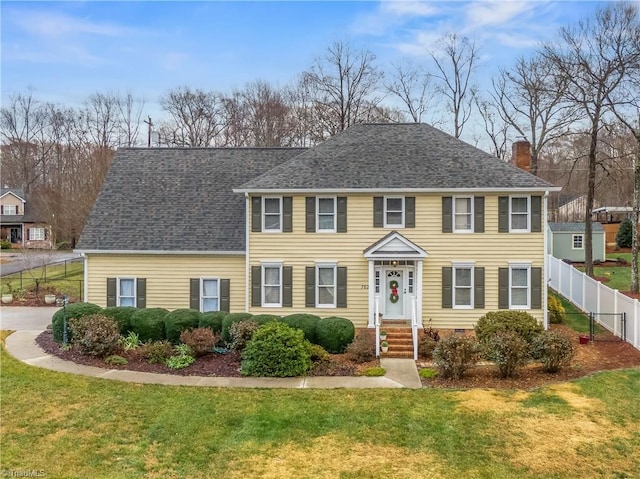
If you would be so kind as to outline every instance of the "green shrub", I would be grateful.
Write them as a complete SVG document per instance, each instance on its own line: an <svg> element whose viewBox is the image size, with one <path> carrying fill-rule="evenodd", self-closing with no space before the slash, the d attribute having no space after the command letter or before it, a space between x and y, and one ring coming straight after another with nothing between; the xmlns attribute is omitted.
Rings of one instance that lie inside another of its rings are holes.
<svg viewBox="0 0 640 479"><path fill-rule="evenodd" d="M422 378L426 379L430 379L435 378L438 374L436 370L429 368L424 368L419 370L419 376Z"/></svg>
<svg viewBox="0 0 640 479"><path fill-rule="evenodd" d="M299 376L304 374L311 368L312 364L309 355L308 349L305 345L303 332L292 328L280 322L271 322L259 328L250 340L242 354L241 371L243 375L251 376L284 377Z"/></svg>
<svg viewBox="0 0 640 479"><path fill-rule="evenodd" d="M320 317L312 314L297 313L284 317L281 321L289 326L303 331L305 338L312 343L317 344L316 327L319 320L320 322Z"/></svg>
<svg viewBox="0 0 640 479"><path fill-rule="evenodd" d="M630 248L632 245L632 238L633 222L629 219L624 219L621 223L618 231L616 237L616 244L621 248Z"/></svg>
<svg viewBox="0 0 640 479"><path fill-rule="evenodd" d="M500 331L485 340L482 344L483 355L486 359L495 363L498 368L501 377L505 378L512 377L516 369L526 364L529 354L529 347L527 341L517 333L513 331Z"/></svg>
<svg viewBox="0 0 640 479"><path fill-rule="evenodd" d="M138 335L135 332L131 331L125 336L121 336L119 341L121 345L124 349L126 351L132 350L137 348L141 343Z"/></svg>
<svg viewBox="0 0 640 479"><path fill-rule="evenodd" d="M157 341L166 339L165 326L164 320L169 311L163 308L151 308L147 309L137 309L131 317L131 328L139 337L141 341Z"/></svg>
<svg viewBox="0 0 640 479"><path fill-rule="evenodd" d="M370 377L379 377L383 376L387 373L386 372L385 368L381 367L375 367L367 369L363 372L363 376Z"/></svg>
<svg viewBox="0 0 640 479"><path fill-rule="evenodd" d="M0 241L0 249L11 249L12 247L10 240L2 239Z"/></svg>
<svg viewBox="0 0 640 479"><path fill-rule="evenodd" d="M251 319L233 323L230 328L230 332L229 334L231 339L229 343L229 348L238 351L242 351L246 346L260 326L255 320Z"/></svg>
<svg viewBox="0 0 640 479"><path fill-rule="evenodd" d="M559 324L563 322L566 317L565 310L560 300L554 295L549 295L548 300L549 323L554 324Z"/></svg>
<svg viewBox="0 0 640 479"><path fill-rule="evenodd" d="M73 339L73 343L82 354L102 358L114 353L120 349L119 344L120 335L116 321L112 318L99 314L95 314L70 319L68 326L70 332Z"/></svg>
<svg viewBox="0 0 640 479"><path fill-rule="evenodd" d="M441 375L446 378L451 378L459 379L463 377L466 371L478 361L480 356L480 346L475 338L466 336L452 335L440 341L433 352L433 360Z"/></svg>
<svg viewBox="0 0 640 479"><path fill-rule="evenodd" d="M177 354L168 358L165 363L169 368L174 369L181 369L186 367L195 362L195 357L194 359L193 353L189 346L185 344L181 344L175 347L175 351Z"/></svg>
<svg viewBox="0 0 640 479"><path fill-rule="evenodd" d="M253 314L247 313L228 313L224 318L222 322L222 340L226 343L231 343L230 329L232 324L238 322L246 320L251 318Z"/></svg>
<svg viewBox="0 0 640 479"><path fill-rule="evenodd" d="M184 331L190 329L197 328L202 315L199 311L192 309L177 309L170 312L164 318L165 331L166 339L175 344L179 342L180 334Z"/></svg>
<svg viewBox="0 0 640 479"><path fill-rule="evenodd" d="M436 347L438 343L434 338L428 335L424 335L419 338L418 347L418 352L421 357L427 359L431 359L433 352Z"/></svg>
<svg viewBox="0 0 640 479"><path fill-rule="evenodd" d="M202 313L198 326L199 328L205 327L209 328L215 333L221 333L222 329L222 322L225 316L226 316L230 313L219 311L214 312L210 312Z"/></svg>
<svg viewBox="0 0 640 479"><path fill-rule="evenodd" d="M74 303L68 304L65 308L61 308L53 315L52 319L53 337L55 341L62 342L63 338L63 319L66 309L66 315L67 321L72 318L78 318L89 315L100 313L103 309L101 307L92 303L86 303ZM71 340L68 330L68 339Z"/></svg>
<svg viewBox="0 0 640 479"><path fill-rule="evenodd" d="M107 357L106 357L104 361L105 363L113 365L124 365L128 364L128 360L125 358L121 356L117 355L111 355Z"/></svg>
<svg viewBox="0 0 640 479"><path fill-rule="evenodd" d="M375 353L375 338L374 340L375 331L371 330L360 330L353 341L346 347L346 354L355 362L361 364L374 360L376 356Z"/></svg>
<svg viewBox="0 0 640 479"><path fill-rule="evenodd" d="M501 331L513 331L523 337L530 344L534 337L543 330L542 325L531 315L525 311L505 310L488 312L480 318L474 327L477 339L482 343L492 336Z"/></svg>
<svg viewBox="0 0 640 479"><path fill-rule="evenodd" d="M209 328L197 328L190 330L183 331L180 336L180 342L188 346L189 346L195 357L201 356L211 351L220 338L220 335L215 333Z"/></svg>
<svg viewBox="0 0 640 479"><path fill-rule="evenodd" d="M107 307L101 311L101 314L115 319L118 325L119 329L121 335L127 335L131 330L131 317L135 312L138 309L134 307Z"/></svg>
<svg viewBox="0 0 640 479"><path fill-rule="evenodd" d="M321 345L324 349L331 353L343 353L349 344L353 341L355 334L355 328L352 322L344 318L330 317L319 320L316 326L317 344Z"/></svg>
<svg viewBox="0 0 640 479"><path fill-rule="evenodd" d="M330 355L325 349L318 345L311 343L305 339L305 345L307 348L311 361L315 363L315 362L328 360L330 359Z"/></svg>
<svg viewBox="0 0 640 479"><path fill-rule="evenodd" d="M164 363L170 357L171 357L174 351L173 347L169 341L165 340L155 341L144 344L137 349L137 354L149 363L156 364Z"/></svg>
<svg viewBox="0 0 640 479"><path fill-rule="evenodd" d="M542 363L543 370L550 373L554 373L558 371L563 367L568 366L575 355L575 349L573 341L568 337L556 331L545 331L534 338L531 347L531 356Z"/></svg>
<svg viewBox="0 0 640 479"><path fill-rule="evenodd" d="M281 321L282 317L277 315L269 314L259 314L257 315L253 315L251 319L259 324L259 325L263 325L273 321Z"/></svg>

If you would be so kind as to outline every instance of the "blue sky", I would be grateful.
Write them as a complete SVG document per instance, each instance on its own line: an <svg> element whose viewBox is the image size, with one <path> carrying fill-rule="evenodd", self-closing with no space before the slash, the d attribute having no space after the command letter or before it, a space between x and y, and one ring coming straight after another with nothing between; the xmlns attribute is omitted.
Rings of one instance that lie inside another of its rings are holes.
<svg viewBox="0 0 640 479"><path fill-rule="evenodd" d="M157 98L172 88L184 85L225 92L259 78L283 87L310 66L332 41L346 39L375 53L381 68L401 59L425 62L427 48L437 48L437 38L448 32L474 37L481 48L482 56L477 75L478 83L485 86L499 66L510 66L519 55L528 55L538 42L552 38L559 27L589 15L604 2L556 1L379 1L342 1L186 2L118 1L55 2L1 1L2 29L1 76L2 102L11 94L33 88L38 99L77 107L90 93L112 91L133 93L144 98L150 111L157 112Z"/></svg>

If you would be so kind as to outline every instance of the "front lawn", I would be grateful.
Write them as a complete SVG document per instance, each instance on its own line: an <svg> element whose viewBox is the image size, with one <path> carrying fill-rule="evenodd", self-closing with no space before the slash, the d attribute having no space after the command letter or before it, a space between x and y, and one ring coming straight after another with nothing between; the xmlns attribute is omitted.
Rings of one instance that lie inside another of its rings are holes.
<svg viewBox="0 0 640 479"><path fill-rule="evenodd" d="M640 369L602 373L585 379L532 391L446 390L242 390L131 384L57 373L25 365L10 357L3 349L0 389L2 400L0 435L3 471L41 471L46 477L147 478L210 477L241 478L337 478L429 477L438 478L538 478L631 477L640 469L640 410L636 404L640 393Z"/></svg>

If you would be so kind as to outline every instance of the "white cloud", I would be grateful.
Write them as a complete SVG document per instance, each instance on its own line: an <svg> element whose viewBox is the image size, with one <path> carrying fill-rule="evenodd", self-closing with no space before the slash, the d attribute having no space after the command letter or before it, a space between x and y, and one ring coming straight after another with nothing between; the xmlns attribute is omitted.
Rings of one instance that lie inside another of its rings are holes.
<svg viewBox="0 0 640 479"><path fill-rule="evenodd" d="M432 3L427 2L423 0L422 1L408 0L382 0L380 8L380 11L385 14L390 14L398 16L427 17L438 13L439 9Z"/></svg>
<svg viewBox="0 0 640 479"><path fill-rule="evenodd" d="M519 17L537 7L535 2L519 2L499 0L500 1L478 1L471 4L465 10L466 24L466 28L473 29L485 27L491 27L508 26L513 20L518 21Z"/></svg>
<svg viewBox="0 0 640 479"><path fill-rule="evenodd" d="M33 10L21 10L19 11L12 11L4 13L6 19L7 13L11 22L21 29L29 34L40 37L59 38L85 34L103 36L123 36L131 33L135 31L129 28L113 24L96 22L89 19L79 18L55 12L48 12Z"/></svg>

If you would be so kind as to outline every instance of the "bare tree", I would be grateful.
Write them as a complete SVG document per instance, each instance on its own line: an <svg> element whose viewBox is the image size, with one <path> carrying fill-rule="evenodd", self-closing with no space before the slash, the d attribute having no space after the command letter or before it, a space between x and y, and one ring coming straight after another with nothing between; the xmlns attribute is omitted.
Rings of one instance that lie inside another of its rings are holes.
<svg viewBox="0 0 640 479"><path fill-rule="evenodd" d="M447 100L447 110L453 114L453 133L456 138L460 138L465 126L471 115L477 88L471 81L472 75L476 68L479 57L479 51L474 40L451 33L443 37L440 43L443 47L429 52L439 72L434 75L438 82L438 90Z"/></svg>
<svg viewBox="0 0 640 479"><path fill-rule="evenodd" d="M603 125L603 120L610 106L607 99L614 97L616 91L640 58L640 52L637 48L637 32L633 32L633 22L636 17L635 10L627 4L616 3L597 10L593 18L588 18L580 22L574 27L561 27L558 41L543 46L542 55L551 62L559 78L559 84L566 84L565 98L577 106L586 117L590 140L589 148L587 204L585 218L585 271L588 275L593 276L592 226L592 216L594 201L598 144L598 137Z"/></svg>
<svg viewBox="0 0 640 479"><path fill-rule="evenodd" d="M289 113L290 109L285 100L283 93L264 81L258 81L247 84L241 94L248 116L247 120L252 138L251 146L260 147L275 147L288 146L291 142L292 131Z"/></svg>
<svg viewBox="0 0 640 479"><path fill-rule="evenodd" d="M491 102L481 99L476 95L475 101L481 118L482 118L485 132L489 138L492 148L492 154L504 161L507 157L508 149L507 144L508 142L509 124L503 120L497 106Z"/></svg>
<svg viewBox="0 0 640 479"><path fill-rule="evenodd" d="M85 108L83 112L83 126L91 143L102 148L112 148L120 144L120 123L119 119L120 109L120 102L118 96L112 93L96 93L89 96L85 103Z"/></svg>
<svg viewBox="0 0 640 479"><path fill-rule="evenodd" d="M129 147L134 146L137 142L140 129L141 119L145 103L143 99L136 99L132 93L130 91L122 97L118 98L118 111L120 144Z"/></svg>
<svg viewBox="0 0 640 479"><path fill-rule="evenodd" d="M423 121L423 116L428 112L433 110L433 102L436 91L430 74L420 67L406 64L392 64L392 70L385 84L387 91L399 99L404 107L403 109L410 117L414 123L419 123Z"/></svg>

